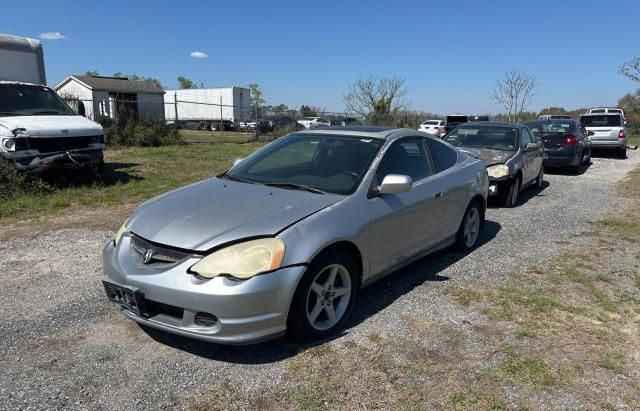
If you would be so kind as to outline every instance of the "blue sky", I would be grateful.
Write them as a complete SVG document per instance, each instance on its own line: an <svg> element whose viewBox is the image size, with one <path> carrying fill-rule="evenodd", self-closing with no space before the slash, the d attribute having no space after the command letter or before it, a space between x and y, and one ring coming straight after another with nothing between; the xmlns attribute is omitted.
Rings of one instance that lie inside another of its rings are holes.
<svg viewBox="0 0 640 411"><path fill-rule="evenodd" d="M68 74L96 70L107 76L117 71L159 78L167 88L177 87L176 77L181 75L208 86L242 86L252 82L259 83L269 104L314 105L337 111L344 109L342 97L349 84L366 75L399 76L405 80L413 109L436 112L497 113L501 109L490 101L489 90L505 69L517 68L535 75L539 84L537 98L530 108L536 110L549 106L563 106L569 109L587 106L614 105L619 97L639 86L616 73L618 65L640 54L640 0L622 0L611 3L600 1L426 1L327 1L323 2L281 1L124 1L94 2L32 1L4 2L0 16L0 32L37 38L43 33L61 33L61 40L43 40L48 81L53 86ZM194 58L189 55L196 50L206 53L207 58Z"/></svg>

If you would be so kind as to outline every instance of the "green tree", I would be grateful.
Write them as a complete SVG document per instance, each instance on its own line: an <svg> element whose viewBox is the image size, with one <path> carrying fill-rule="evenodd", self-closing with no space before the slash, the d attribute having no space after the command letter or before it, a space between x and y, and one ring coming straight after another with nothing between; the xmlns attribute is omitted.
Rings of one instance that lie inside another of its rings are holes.
<svg viewBox="0 0 640 411"><path fill-rule="evenodd" d="M302 105L299 110L302 116L305 117L313 117L317 116L317 113L308 105Z"/></svg>
<svg viewBox="0 0 640 411"><path fill-rule="evenodd" d="M92 76L98 76L99 74L100 73L96 70L87 70L85 73L85 75Z"/></svg>
<svg viewBox="0 0 640 411"><path fill-rule="evenodd" d="M628 93L624 96L618 100L618 107L622 108L625 112L625 116L627 117L628 127L631 128L634 135L638 135L640 132L640 89L637 89L634 94Z"/></svg>
<svg viewBox="0 0 640 411"><path fill-rule="evenodd" d="M178 76L180 77L177 77L177 82L178 80L181 89L194 89L198 88L197 84L190 80L182 76Z"/></svg>
<svg viewBox="0 0 640 411"><path fill-rule="evenodd" d="M263 94L258 84L256 83L252 83L248 85L250 92L250 103L252 112L257 112L260 117L264 110L264 106L266 102L263 96Z"/></svg>

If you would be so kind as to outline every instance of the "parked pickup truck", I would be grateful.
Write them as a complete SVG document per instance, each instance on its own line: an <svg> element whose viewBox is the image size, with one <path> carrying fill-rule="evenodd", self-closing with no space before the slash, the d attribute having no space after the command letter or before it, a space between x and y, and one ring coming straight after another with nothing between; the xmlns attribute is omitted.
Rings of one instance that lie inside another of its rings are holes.
<svg viewBox="0 0 640 411"><path fill-rule="evenodd" d="M29 83L0 81L0 155L15 162L15 166L20 170L32 173L40 173L56 169L69 169L76 170L90 168L99 173L104 169L103 153L105 139L102 127L98 124L73 112L55 92L48 87Z"/></svg>

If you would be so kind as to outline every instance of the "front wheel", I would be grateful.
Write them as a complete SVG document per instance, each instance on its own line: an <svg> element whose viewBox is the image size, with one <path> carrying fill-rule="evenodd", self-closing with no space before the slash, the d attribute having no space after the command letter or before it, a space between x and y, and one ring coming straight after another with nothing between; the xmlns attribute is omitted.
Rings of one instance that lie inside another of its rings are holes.
<svg viewBox="0 0 640 411"><path fill-rule="evenodd" d="M482 212L478 202L474 200L469 205L466 211L456 236L456 243L455 247L460 251L468 251L475 247L482 224Z"/></svg>
<svg viewBox="0 0 640 411"><path fill-rule="evenodd" d="M504 207L511 208L515 206L517 202L520 188L520 182L519 178L515 178L511 184L507 193L503 200Z"/></svg>
<svg viewBox="0 0 640 411"><path fill-rule="evenodd" d="M538 176L536 180L536 187L539 189L543 188L544 184L544 166L541 166L540 169Z"/></svg>
<svg viewBox="0 0 640 411"><path fill-rule="evenodd" d="M352 257L347 253L340 251L333 251L318 258L310 266L303 276L297 288L291 305L287 323L287 332L292 338L302 341L311 341L325 338L341 329L349 318L355 304L360 286L360 275L357 271L357 267Z"/></svg>

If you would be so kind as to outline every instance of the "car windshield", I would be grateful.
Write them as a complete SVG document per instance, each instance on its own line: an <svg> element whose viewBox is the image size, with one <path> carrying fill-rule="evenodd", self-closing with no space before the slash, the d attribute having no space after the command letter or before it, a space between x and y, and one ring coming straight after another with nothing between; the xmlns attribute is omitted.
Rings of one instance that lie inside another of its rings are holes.
<svg viewBox="0 0 640 411"><path fill-rule="evenodd" d="M576 131L574 125L570 122L554 121L549 122L537 122L527 123L527 125L533 133L538 134L567 133Z"/></svg>
<svg viewBox="0 0 640 411"><path fill-rule="evenodd" d="M621 127L621 119L620 115L591 115L589 116L582 116L580 119L581 124L585 127Z"/></svg>
<svg viewBox="0 0 640 411"><path fill-rule="evenodd" d="M517 147L517 129L510 127L482 127L462 126L453 130L444 140L455 147L463 147L486 148L510 151L515 151Z"/></svg>
<svg viewBox="0 0 640 411"><path fill-rule="evenodd" d="M354 192L364 174L384 141L376 139L345 136L324 136L297 134L292 134L278 140L240 162L225 174L235 179L253 183L295 186L320 190L326 192L345 195Z"/></svg>
<svg viewBox="0 0 640 411"><path fill-rule="evenodd" d="M76 115L51 89L46 87L20 84L4 84L0 86L0 115Z"/></svg>
<svg viewBox="0 0 640 411"><path fill-rule="evenodd" d="M437 120L429 120L431 121L426 121L421 124L425 125L438 125L439 123L439 121Z"/></svg>

